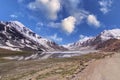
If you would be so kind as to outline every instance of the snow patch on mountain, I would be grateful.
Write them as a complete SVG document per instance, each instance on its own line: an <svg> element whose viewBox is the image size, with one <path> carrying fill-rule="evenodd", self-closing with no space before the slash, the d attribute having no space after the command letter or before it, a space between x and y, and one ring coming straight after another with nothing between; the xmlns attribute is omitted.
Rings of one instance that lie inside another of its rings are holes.
<svg viewBox="0 0 120 80"><path fill-rule="evenodd" d="M14 51L22 51L18 48L17 48L6 46L1 46L0 44L0 48L6 49Z"/></svg>
<svg viewBox="0 0 120 80"><path fill-rule="evenodd" d="M90 41L95 38L93 37L83 36L85 37L80 38L80 40L74 43L66 44L68 45L62 45L65 47L71 50L72 49L79 49L79 50L82 49L88 48L88 46L86 47L87 46L84 47L85 44L86 46L88 42L89 44L89 40ZM80 48L80 47L81 47L82 48Z"/></svg>
<svg viewBox="0 0 120 80"><path fill-rule="evenodd" d="M0 44L4 46L14 48L16 47L20 49L22 48L23 49L31 50L29 49L38 50L48 51L61 50L68 50L64 48L65 47L60 46L54 42L45 38L40 37L39 35L35 33L30 29L26 27L20 22L16 21L12 21L8 22L0 21Z"/></svg>
<svg viewBox="0 0 120 80"><path fill-rule="evenodd" d="M120 39L120 29L114 29L110 30L106 30L101 33L100 36L103 42L104 41L111 39Z"/></svg>
<svg viewBox="0 0 120 80"><path fill-rule="evenodd" d="M113 39L120 39L120 29L114 29L110 30L105 30L98 35L99 36L92 37L82 36L82 38L80 38L80 40L74 43L71 43L63 46L71 50L77 50L75 49L80 50L82 50L80 49L84 48L82 49L87 48L85 49L90 48L88 49L92 48L90 49L95 49L96 45L99 45L97 44L102 43L108 40Z"/></svg>

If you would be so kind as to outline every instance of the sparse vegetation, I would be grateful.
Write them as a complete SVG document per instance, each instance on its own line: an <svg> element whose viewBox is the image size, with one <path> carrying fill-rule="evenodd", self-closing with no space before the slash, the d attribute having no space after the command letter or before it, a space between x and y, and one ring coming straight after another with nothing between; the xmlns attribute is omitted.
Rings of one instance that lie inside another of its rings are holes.
<svg viewBox="0 0 120 80"><path fill-rule="evenodd" d="M97 60L98 59L105 58L103 57L110 55L110 56L114 53L107 53L101 52L99 53L92 53L79 56L68 58L52 58L44 60L36 60L20 61L4 61L4 64L1 60L0 63L0 76L2 76L1 80L14 80L25 79L27 78L28 80L34 78L36 80L48 80L49 77L53 76L57 76L57 77L59 80L64 79L71 78L75 76L73 75L83 71L88 65L88 62L92 60L93 59Z"/></svg>
<svg viewBox="0 0 120 80"><path fill-rule="evenodd" d="M9 56L17 56L15 55L20 56L20 55L24 56L32 54L34 52L24 51L13 51L5 49L0 48L0 57Z"/></svg>

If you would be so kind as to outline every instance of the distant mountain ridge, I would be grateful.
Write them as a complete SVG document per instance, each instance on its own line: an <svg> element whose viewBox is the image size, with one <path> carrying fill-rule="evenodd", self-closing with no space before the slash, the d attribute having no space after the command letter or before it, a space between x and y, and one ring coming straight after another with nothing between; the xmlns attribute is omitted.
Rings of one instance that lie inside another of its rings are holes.
<svg viewBox="0 0 120 80"><path fill-rule="evenodd" d="M113 49L110 50L110 46L109 48L110 44L112 46L113 44L115 48L114 49L114 50L118 50L119 48L117 47L120 47L120 45L116 45L118 46L114 45L118 43L116 42L119 42L120 38L120 29L114 29L110 30L105 30L95 37L89 37L85 39L81 40L83 41L80 40L74 43L72 43L64 46L67 48L73 50L79 50L85 48L89 48L100 49L108 51L106 50L110 51L108 50L112 51ZM109 42L109 46L108 44ZM105 48L107 49L104 49Z"/></svg>
<svg viewBox="0 0 120 80"><path fill-rule="evenodd" d="M0 21L0 48L3 48L17 51L24 50L29 50L27 51L33 50L48 51L53 51L62 50L66 50L66 48L65 48L61 46L60 46L54 42L52 41L41 37L28 28L26 27L21 23L17 21L12 21L8 22Z"/></svg>

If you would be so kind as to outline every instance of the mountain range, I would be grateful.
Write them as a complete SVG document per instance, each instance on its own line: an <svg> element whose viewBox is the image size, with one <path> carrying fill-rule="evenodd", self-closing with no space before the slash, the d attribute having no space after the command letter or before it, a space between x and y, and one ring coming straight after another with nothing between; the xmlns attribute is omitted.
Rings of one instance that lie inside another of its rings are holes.
<svg viewBox="0 0 120 80"><path fill-rule="evenodd" d="M26 27L20 22L16 21L10 21L8 22L0 21L0 48L8 49L16 51L23 51L21 50L31 51L35 50L40 51L52 51L63 50L67 50L67 49L61 46L60 46L54 42L45 38L43 38L37 34L33 32L33 31Z"/></svg>
<svg viewBox="0 0 120 80"><path fill-rule="evenodd" d="M116 51L120 49L120 29L105 30L98 35L94 37L86 37L76 42L61 46L56 43L52 41L42 37L35 33L31 30L22 24L21 22L17 21L11 21L7 22L3 21L0 21L0 48L1 48L17 51L24 51L22 50L31 51L58 51L75 50L92 49L99 50L112 51Z"/></svg>
<svg viewBox="0 0 120 80"><path fill-rule="evenodd" d="M94 37L86 37L82 39L81 39L78 41L74 43L71 43L63 46L71 50L77 50L89 48L92 49L99 50L112 51L116 51L120 49L120 29L113 29L111 30L105 30L98 35Z"/></svg>

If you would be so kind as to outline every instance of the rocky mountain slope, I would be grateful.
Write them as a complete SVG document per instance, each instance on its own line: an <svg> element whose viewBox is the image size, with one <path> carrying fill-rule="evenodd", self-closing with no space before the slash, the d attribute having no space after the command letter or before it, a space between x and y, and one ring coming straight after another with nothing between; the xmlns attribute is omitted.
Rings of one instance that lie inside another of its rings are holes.
<svg viewBox="0 0 120 80"><path fill-rule="evenodd" d="M17 51L24 50L30 50L28 51L33 50L47 51L62 50L67 50L64 47L60 46L54 42L52 42L52 41L41 37L28 28L26 27L21 23L17 21L13 21L7 22L0 21L0 48L3 48Z"/></svg>
<svg viewBox="0 0 120 80"><path fill-rule="evenodd" d="M89 48L100 49L108 51L110 50L111 51L115 51L113 50L117 51L119 49L120 45L119 46L120 42L119 44L120 38L120 29L114 29L110 30L105 30L98 35L99 36L93 37L88 37L78 41L74 43L69 44L66 46L64 46L70 49L77 50L79 50L85 48ZM113 48L110 48L111 47Z"/></svg>
<svg viewBox="0 0 120 80"><path fill-rule="evenodd" d="M120 51L120 40L116 39L111 39L109 40L108 40L98 45L96 48L97 49L104 51Z"/></svg>

